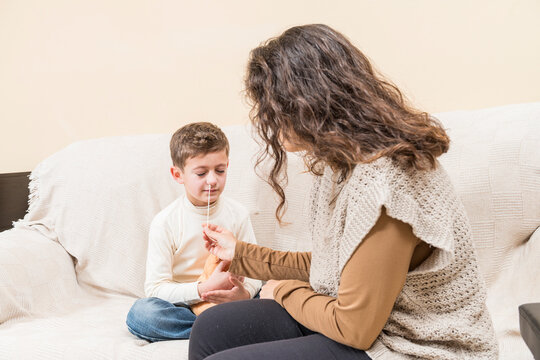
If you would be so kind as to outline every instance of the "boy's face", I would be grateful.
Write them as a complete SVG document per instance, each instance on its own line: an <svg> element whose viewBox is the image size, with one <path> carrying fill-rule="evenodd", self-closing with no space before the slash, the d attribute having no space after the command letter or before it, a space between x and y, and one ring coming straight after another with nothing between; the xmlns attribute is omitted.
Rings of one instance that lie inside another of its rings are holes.
<svg viewBox="0 0 540 360"><path fill-rule="evenodd" d="M210 203L215 202L223 191L225 187L228 167L228 157L225 150L222 151L209 153L190 158L186 160L183 170L175 166L171 166L171 173L175 181L184 185L188 199L196 206L205 206L208 202L208 197L210 193Z"/></svg>

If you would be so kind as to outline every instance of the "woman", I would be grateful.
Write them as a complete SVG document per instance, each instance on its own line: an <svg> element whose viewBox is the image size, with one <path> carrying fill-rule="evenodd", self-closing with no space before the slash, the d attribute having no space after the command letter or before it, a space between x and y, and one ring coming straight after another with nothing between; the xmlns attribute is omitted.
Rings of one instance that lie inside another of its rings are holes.
<svg viewBox="0 0 540 360"><path fill-rule="evenodd" d="M288 151L301 151L314 180L309 217L313 248L311 253L281 252L237 241L226 229L210 226L204 230L209 251L223 260L231 262L229 271L235 274L268 281L261 293L261 299L223 304L204 312L195 323L190 342L190 359L375 359L436 358L440 359L497 358L497 346L491 321L484 302L485 295L478 269L469 226L464 209L436 158L448 150L449 140L441 125L427 114L413 109L406 104L399 90L376 74L365 56L342 35L325 25L309 25L292 28L252 51L247 71L246 86L248 96L253 102L252 121L265 145L259 162L269 155L274 161L268 181L282 199L275 216L281 220L286 198L282 189ZM202 295L205 301L220 302L219 291Z"/></svg>

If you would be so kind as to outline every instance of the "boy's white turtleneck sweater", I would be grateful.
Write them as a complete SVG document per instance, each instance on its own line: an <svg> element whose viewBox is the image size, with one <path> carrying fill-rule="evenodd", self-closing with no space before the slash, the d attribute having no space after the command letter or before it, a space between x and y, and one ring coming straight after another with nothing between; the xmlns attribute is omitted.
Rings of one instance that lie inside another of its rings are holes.
<svg viewBox="0 0 540 360"><path fill-rule="evenodd" d="M201 301L197 288L198 278L202 273L206 259L209 254L204 245L202 226L207 220L207 206L199 207L193 205L186 196L182 195L155 216L150 226L148 250L146 269L145 294L149 297L157 297L172 303L182 303L190 305ZM210 206L209 223L220 226L232 232L238 240L252 243L256 242L248 211L239 203L227 197L221 196L218 200ZM252 298L260 288L262 281L246 278L244 283Z"/></svg>

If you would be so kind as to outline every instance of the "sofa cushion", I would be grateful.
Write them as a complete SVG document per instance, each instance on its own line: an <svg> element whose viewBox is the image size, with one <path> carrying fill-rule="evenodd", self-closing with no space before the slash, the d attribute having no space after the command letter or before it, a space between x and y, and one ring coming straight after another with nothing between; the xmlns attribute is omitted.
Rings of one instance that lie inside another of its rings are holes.
<svg viewBox="0 0 540 360"><path fill-rule="evenodd" d="M103 360L107 359L122 360L144 359L165 360L188 360L188 340L167 341L152 343L137 338L130 333L125 324L126 315L135 299L125 296L118 296L100 297L88 296L81 300L78 307L68 312L57 312L35 318L30 321L21 321L0 326L0 360L21 359L27 360L34 359L49 360L86 359Z"/></svg>
<svg viewBox="0 0 540 360"><path fill-rule="evenodd" d="M76 299L81 298L81 291L77 282L72 260L60 245L51 241L37 232L24 229L11 229L0 233L0 325L34 316L47 316L54 312L70 311L77 306Z"/></svg>
<svg viewBox="0 0 540 360"><path fill-rule="evenodd" d="M447 129L451 140L451 146L449 152L441 157L441 162L449 174L465 206L472 226L473 236L479 259L479 266L488 286L492 285L504 269L509 267L510 254L525 242L540 224L540 103L531 103L471 111L461 111L438 114L437 116Z"/></svg>
<svg viewBox="0 0 540 360"><path fill-rule="evenodd" d="M533 232L540 226L540 103L534 103L471 111L464 111L439 114L439 118L447 129L451 139L450 151L441 157L441 161L449 174L463 202L470 220L480 268L488 287L487 305L491 315L498 340L501 359L530 359L530 354L520 335L517 309L520 304L540 300L540 288L532 285L540 275L540 231Z"/></svg>

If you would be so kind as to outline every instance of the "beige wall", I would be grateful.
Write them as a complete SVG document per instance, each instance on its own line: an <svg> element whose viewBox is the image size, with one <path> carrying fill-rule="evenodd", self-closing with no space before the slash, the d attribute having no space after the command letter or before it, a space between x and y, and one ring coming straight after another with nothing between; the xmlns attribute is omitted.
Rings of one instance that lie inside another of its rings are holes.
<svg viewBox="0 0 540 360"><path fill-rule="evenodd" d="M243 73L249 50L267 38L278 34L289 26L317 22L326 23L343 32L373 60L377 68L399 85L417 105L431 112L477 108L540 100L540 2L536 0L499 1L487 0L330 1L326 0L221 1L91 0L0 0L0 172L23 171L31 169L43 158L72 142L85 138L153 132L170 132L187 122L207 120L221 125L246 123L248 110L241 96Z"/></svg>

